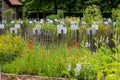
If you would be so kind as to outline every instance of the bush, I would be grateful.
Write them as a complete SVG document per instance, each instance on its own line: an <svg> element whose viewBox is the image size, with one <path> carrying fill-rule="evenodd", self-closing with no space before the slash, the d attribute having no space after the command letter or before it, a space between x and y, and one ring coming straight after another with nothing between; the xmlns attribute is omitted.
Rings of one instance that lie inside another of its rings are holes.
<svg viewBox="0 0 120 80"><path fill-rule="evenodd" d="M14 11L11 9L9 9L5 11L5 16L7 17L5 17L7 21L8 22L9 22L13 19L13 15Z"/></svg>
<svg viewBox="0 0 120 80"><path fill-rule="evenodd" d="M64 18L64 12L62 10L58 10L57 13L57 15L53 14L46 17L48 19L54 20L55 19L60 19Z"/></svg>
<svg viewBox="0 0 120 80"><path fill-rule="evenodd" d="M21 50L25 47L26 43L25 42L20 36L10 35L3 35L1 36L0 37L0 63L3 63L7 61L11 61L12 60L16 58L14 57L16 57L20 54Z"/></svg>

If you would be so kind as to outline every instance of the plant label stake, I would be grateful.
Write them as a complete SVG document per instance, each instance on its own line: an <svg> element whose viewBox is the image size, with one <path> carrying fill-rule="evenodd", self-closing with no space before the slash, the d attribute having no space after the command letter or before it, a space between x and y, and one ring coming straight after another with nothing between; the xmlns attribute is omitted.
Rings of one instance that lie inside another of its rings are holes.
<svg viewBox="0 0 120 80"><path fill-rule="evenodd" d="M61 32L61 38L62 44L64 39L62 38L64 38L63 31L62 29Z"/></svg>
<svg viewBox="0 0 120 80"><path fill-rule="evenodd" d="M78 30L78 25L76 24L78 23L72 22L71 26L71 30Z"/></svg>
<svg viewBox="0 0 120 80"><path fill-rule="evenodd" d="M79 30L76 30L76 35L78 43L80 39L79 37L80 33L79 35Z"/></svg>
<svg viewBox="0 0 120 80"><path fill-rule="evenodd" d="M4 24L0 24L0 34L3 34L4 32Z"/></svg>
<svg viewBox="0 0 120 80"><path fill-rule="evenodd" d="M93 41L92 34L92 30L90 30L90 43L91 43L90 47L92 54L93 52Z"/></svg>

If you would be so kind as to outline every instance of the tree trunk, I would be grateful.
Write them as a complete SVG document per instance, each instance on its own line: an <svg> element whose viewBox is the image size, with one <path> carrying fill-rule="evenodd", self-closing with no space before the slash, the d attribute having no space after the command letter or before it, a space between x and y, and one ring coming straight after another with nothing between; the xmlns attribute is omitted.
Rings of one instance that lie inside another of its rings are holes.
<svg viewBox="0 0 120 80"><path fill-rule="evenodd" d="M55 12L57 15L57 0L54 0L54 6Z"/></svg>
<svg viewBox="0 0 120 80"><path fill-rule="evenodd" d="M39 9L37 7L37 18L39 18Z"/></svg>

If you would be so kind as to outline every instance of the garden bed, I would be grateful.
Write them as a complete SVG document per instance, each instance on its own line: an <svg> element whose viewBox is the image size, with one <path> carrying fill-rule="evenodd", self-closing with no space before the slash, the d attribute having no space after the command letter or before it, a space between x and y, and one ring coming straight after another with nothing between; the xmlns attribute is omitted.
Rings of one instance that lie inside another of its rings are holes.
<svg viewBox="0 0 120 80"><path fill-rule="evenodd" d="M44 77L40 76L26 75L18 75L10 74L2 73L2 80L70 80L67 78L63 78L49 77Z"/></svg>

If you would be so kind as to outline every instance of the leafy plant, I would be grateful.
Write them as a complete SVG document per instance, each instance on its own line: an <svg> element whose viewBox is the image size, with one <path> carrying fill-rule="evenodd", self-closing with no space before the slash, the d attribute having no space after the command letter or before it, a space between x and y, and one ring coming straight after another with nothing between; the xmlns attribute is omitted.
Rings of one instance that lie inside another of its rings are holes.
<svg viewBox="0 0 120 80"><path fill-rule="evenodd" d="M10 22L13 18L13 14L15 12L11 9L9 9L5 11L5 17L6 15L5 19L8 21L6 22Z"/></svg>
<svg viewBox="0 0 120 80"><path fill-rule="evenodd" d="M83 16L83 20L86 22L88 22L86 23L91 25L93 22L102 22L102 17L101 12L98 6L94 5L90 6L87 6L84 12Z"/></svg>
<svg viewBox="0 0 120 80"><path fill-rule="evenodd" d="M19 56L19 55L24 47L25 47L26 43L20 36L10 35L4 35L0 36L0 62L1 64L7 61L10 61L14 59Z"/></svg>

